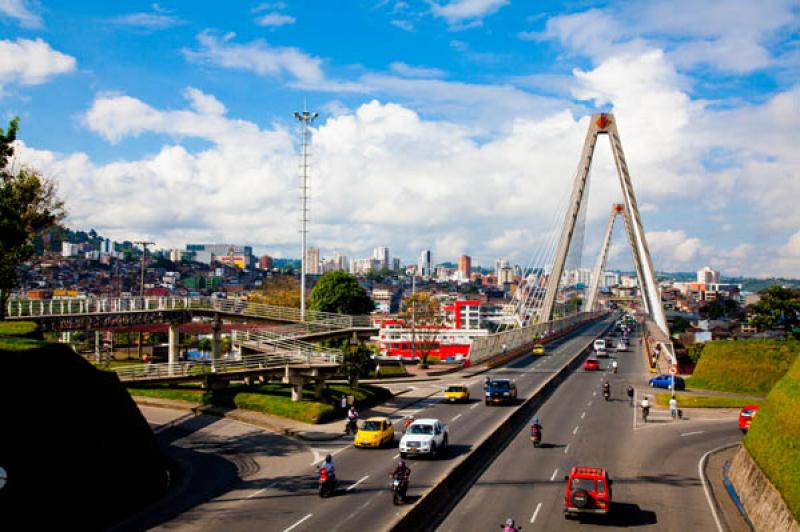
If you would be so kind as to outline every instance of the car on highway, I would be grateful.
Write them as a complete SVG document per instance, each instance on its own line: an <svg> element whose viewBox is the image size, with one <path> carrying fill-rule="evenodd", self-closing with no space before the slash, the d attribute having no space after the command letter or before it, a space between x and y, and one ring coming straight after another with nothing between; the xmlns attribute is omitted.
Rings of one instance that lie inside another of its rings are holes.
<svg viewBox="0 0 800 532"><path fill-rule="evenodd" d="M601 468L575 466L570 469L570 474L564 477L567 482L565 493L564 508L565 519L585 514L607 514L611 511L612 499L611 481L606 470Z"/></svg>
<svg viewBox="0 0 800 532"><path fill-rule="evenodd" d="M593 345L596 356L607 356L608 352L607 351L607 344L606 339L595 339Z"/></svg>
<svg viewBox="0 0 800 532"><path fill-rule="evenodd" d="M671 389L673 376L665 374L661 374L651 378L648 382L649 386L653 388ZM685 382L683 378L678 376L674 376L675 390L685 390Z"/></svg>
<svg viewBox="0 0 800 532"><path fill-rule="evenodd" d="M583 365L583 369L586 371L596 371L600 369L599 362L597 358L591 357L587 358Z"/></svg>
<svg viewBox="0 0 800 532"><path fill-rule="evenodd" d="M738 425L740 430L745 434L750 427L752 421L755 416L760 408L760 405L747 405L742 407L739 413L738 420Z"/></svg>
<svg viewBox="0 0 800 532"><path fill-rule="evenodd" d="M615 348L617 352L623 351L627 351L628 349L628 345L625 339L620 339L616 341L616 346Z"/></svg>
<svg viewBox="0 0 800 532"><path fill-rule="evenodd" d="M499 378L489 380L485 388L485 404L488 405L496 403L515 403L517 399L517 388L515 383L512 379Z"/></svg>
<svg viewBox="0 0 800 532"><path fill-rule="evenodd" d="M469 390L467 386L462 384L457 384L453 385L449 385L444 391L444 396L447 401L452 403L457 402L468 402L470 398Z"/></svg>
<svg viewBox="0 0 800 532"><path fill-rule="evenodd" d="M390 420L386 417L371 417L363 421L355 436L354 445L360 448L376 448L391 445L394 441L394 427Z"/></svg>
<svg viewBox="0 0 800 532"><path fill-rule="evenodd" d="M427 455L433 458L437 457L439 453L447 447L449 430L447 425L434 418L426 418L424 419L418 419L408 426L403 436L400 441L399 447L400 457L405 458L411 456Z"/></svg>
<svg viewBox="0 0 800 532"><path fill-rule="evenodd" d="M544 355L545 353L545 348L543 344L535 344L532 351L532 354L537 355Z"/></svg>

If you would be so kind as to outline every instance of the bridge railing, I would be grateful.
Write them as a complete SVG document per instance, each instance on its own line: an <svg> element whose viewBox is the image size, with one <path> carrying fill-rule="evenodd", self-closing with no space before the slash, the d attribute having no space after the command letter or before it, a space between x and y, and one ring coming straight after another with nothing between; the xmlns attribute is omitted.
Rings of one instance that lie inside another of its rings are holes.
<svg viewBox="0 0 800 532"><path fill-rule="evenodd" d="M275 353L268 353L244 356L238 359L223 359L208 361L190 361L174 363L160 363L121 367L114 370L121 381L125 382L146 381L185 377L196 377L200 379L208 375L264 369L278 368L288 366L336 366L341 365L343 358L341 352L327 351L317 351L313 352L300 350Z"/></svg>
<svg viewBox="0 0 800 532"><path fill-rule="evenodd" d="M307 323L327 328L345 329L355 327L370 327L370 316L353 316L326 312L307 310L303 321L299 309L245 301L240 301L202 297L197 298L183 297L133 297L125 298L49 299L45 300L19 299L9 300L7 308L7 317L14 318L123 313L134 312L192 310L206 310L249 317L255 317L279 321L303 323Z"/></svg>
<svg viewBox="0 0 800 532"><path fill-rule="evenodd" d="M265 351L281 349L286 350L302 350L308 352L322 352L341 353L341 350L335 349L325 349L316 344L309 342L292 338L283 332L276 332L267 330L251 329L245 330L233 330L231 334L232 342L236 344L249 343L257 349Z"/></svg>
<svg viewBox="0 0 800 532"><path fill-rule="evenodd" d="M478 364L505 351L512 351L526 344L534 342L536 338L559 332L589 319L593 319L603 313L597 312L582 312L567 317L514 329L510 329L496 334L475 338L470 349L470 360L472 364Z"/></svg>

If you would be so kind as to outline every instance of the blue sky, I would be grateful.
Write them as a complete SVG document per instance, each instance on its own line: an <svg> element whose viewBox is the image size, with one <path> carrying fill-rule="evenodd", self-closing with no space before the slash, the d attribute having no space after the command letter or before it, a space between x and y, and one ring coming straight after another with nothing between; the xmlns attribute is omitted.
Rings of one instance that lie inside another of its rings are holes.
<svg viewBox="0 0 800 532"><path fill-rule="evenodd" d="M234 241L277 256L297 256L296 134L290 113L306 103L321 114L314 128L311 243L328 255L368 256L374 246L385 245L409 263L425 248L432 248L436 260L454 260L461 252L488 266L500 255L524 264L548 241L548 230L567 194L591 111L613 111L618 121L657 269L690 270L708 264L729 274L800 276L800 174L798 6L788 1L537 2L517 0L482 0L306 2L235 2L221 10L219 2L64 2L0 0L0 106L3 118L22 117L19 163L34 165L59 183L74 227L92 228L116 238L150 237L165 247L182 247L187 241ZM592 176L586 256L595 254L609 204L620 197L607 148L600 143ZM622 237L616 237L611 266L627 268L629 264Z"/></svg>

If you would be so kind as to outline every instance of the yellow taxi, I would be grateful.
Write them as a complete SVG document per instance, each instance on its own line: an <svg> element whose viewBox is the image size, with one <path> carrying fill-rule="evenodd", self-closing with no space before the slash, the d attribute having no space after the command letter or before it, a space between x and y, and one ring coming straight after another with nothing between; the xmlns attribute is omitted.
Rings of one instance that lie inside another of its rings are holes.
<svg viewBox="0 0 800 532"><path fill-rule="evenodd" d="M447 401L452 402L468 402L470 397L469 392L467 386L462 384L456 385L451 385L447 387L444 391L444 396Z"/></svg>
<svg viewBox="0 0 800 532"><path fill-rule="evenodd" d="M537 355L544 355L545 353L545 348L543 344L538 344L538 343L534 345L533 349L532 354Z"/></svg>
<svg viewBox="0 0 800 532"><path fill-rule="evenodd" d="M388 417L371 417L363 421L356 434L354 441L354 446L363 448L372 447L376 448L385 445L391 445L394 440L394 428Z"/></svg>

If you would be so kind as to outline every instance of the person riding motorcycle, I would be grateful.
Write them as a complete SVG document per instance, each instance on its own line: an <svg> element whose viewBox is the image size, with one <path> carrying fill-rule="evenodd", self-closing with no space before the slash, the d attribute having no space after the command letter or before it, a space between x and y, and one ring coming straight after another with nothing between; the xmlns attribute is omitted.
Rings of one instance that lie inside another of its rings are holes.
<svg viewBox="0 0 800 532"><path fill-rule="evenodd" d="M357 411L354 406L351 406L347 414L347 419L346 432L349 433L351 432L354 433L357 431L357 422L359 415Z"/></svg>
<svg viewBox="0 0 800 532"><path fill-rule="evenodd" d="M626 393L628 398L631 403L631 407L633 404L634 390L633 386L629 384L626 389Z"/></svg>
<svg viewBox="0 0 800 532"><path fill-rule="evenodd" d="M612 363L613 372L616 373L617 373L618 364L617 360L613 360Z"/></svg>
<svg viewBox="0 0 800 532"><path fill-rule="evenodd" d="M513 519L511 518L507 518L504 523L505 524L500 525L503 530L503 532L516 532L519 530L516 525Z"/></svg>
<svg viewBox="0 0 800 532"><path fill-rule="evenodd" d="M408 467L403 459L399 459L395 466L389 475L394 479L398 479L402 482L408 482L411 472L410 468Z"/></svg>
<svg viewBox="0 0 800 532"><path fill-rule="evenodd" d="M641 402L642 413L645 423L649 414L650 406L650 404L647 396L644 396L644 398Z"/></svg>
<svg viewBox="0 0 800 532"><path fill-rule="evenodd" d="M323 464L319 467L326 469L330 478L335 480L335 465L333 461L332 455L328 454L325 458Z"/></svg>
<svg viewBox="0 0 800 532"><path fill-rule="evenodd" d="M538 415L534 415L534 416L531 421L531 428L536 428L540 430L541 430L542 426L540 419Z"/></svg>

